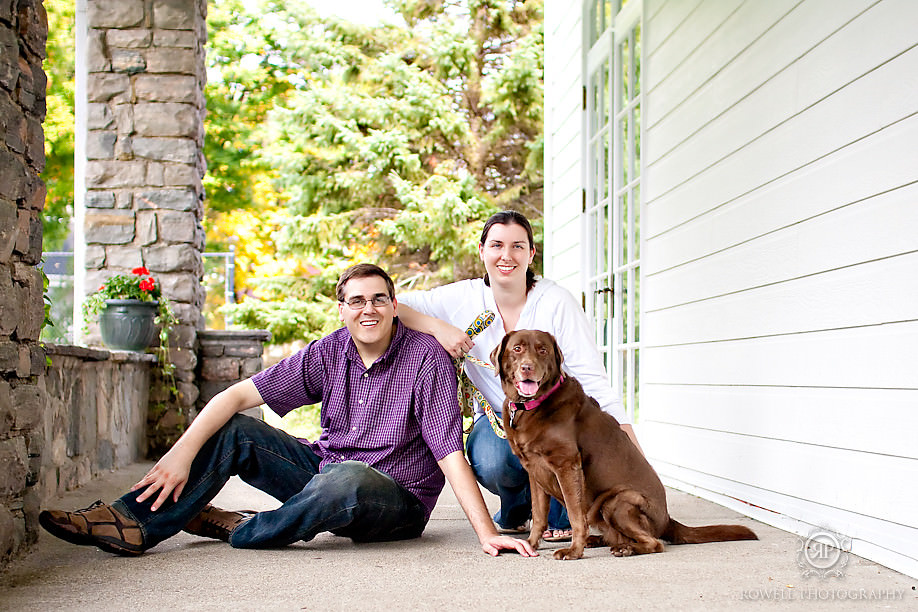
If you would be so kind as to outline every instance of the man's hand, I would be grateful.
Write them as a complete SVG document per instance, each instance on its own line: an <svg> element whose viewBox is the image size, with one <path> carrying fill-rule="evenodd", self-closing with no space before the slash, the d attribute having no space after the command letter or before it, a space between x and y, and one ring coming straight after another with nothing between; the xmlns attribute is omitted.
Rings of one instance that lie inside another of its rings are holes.
<svg viewBox="0 0 918 612"><path fill-rule="evenodd" d="M492 556L497 556L501 550L514 550L524 557L538 556L528 541L499 535L489 514L477 482L471 468L460 449L448 455L438 462L479 540L483 551Z"/></svg>
<svg viewBox="0 0 918 612"><path fill-rule="evenodd" d="M174 502L178 500L188 480L192 462L206 441L238 412L261 405L264 401L251 379L246 379L233 385L210 400L171 449L163 456L145 476L132 487L131 491L146 489L136 498L139 503L159 494L150 506L152 511L158 510L169 498L171 493Z"/></svg>
<svg viewBox="0 0 918 612"><path fill-rule="evenodd" d="M482 544L482 550L486 553L492 556L497 556L501 550L514 550L524 557L534 557L539 555L532 547L527 540L514 538L510 536L501 535L497 535L486 539Z"/></svg>
<svg viewBox="0 0 918 612"><path fill-rule="evenodd" d="M147 473L143 478L131 487L131 492L146 488L136 499L140 503L160 492L158 496L151 505L151 510L156 511L164 504L172 493L173 501L177 502L188 479L192 457L187 459L183 457L180 449L173 447Z"/></svg>

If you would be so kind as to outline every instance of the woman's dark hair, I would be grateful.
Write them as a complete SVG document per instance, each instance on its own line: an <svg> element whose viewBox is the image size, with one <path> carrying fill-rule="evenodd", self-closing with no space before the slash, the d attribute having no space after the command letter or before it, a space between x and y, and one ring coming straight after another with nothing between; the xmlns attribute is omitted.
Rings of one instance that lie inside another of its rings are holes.
<svg viewBox="0 0 918 612"><path fill-rule="evenodd" d="M524 215L516 211L510 210L506 210L493 214L485 223L480 240L480 245L484 246L489 232L492 227L497 224L504 225L517 225L522 227L526 231L530 249L535 249L533 230L530 223ZM528 293L534 286L536 282L535 275L531 268L527 267L526 282L526 292ZM486 286L491 286L486 272L484 280Z"/></svg>

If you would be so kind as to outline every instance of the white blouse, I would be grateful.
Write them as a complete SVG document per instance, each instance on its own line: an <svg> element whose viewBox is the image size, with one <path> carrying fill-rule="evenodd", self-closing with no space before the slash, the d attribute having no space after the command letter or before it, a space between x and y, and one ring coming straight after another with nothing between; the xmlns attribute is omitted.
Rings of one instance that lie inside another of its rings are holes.
<svg viewBox="0 0 918 612"><path fill-rule="evenodd" d="M622 424L631 424L620 396L612 389L592 334L591 326L581 307L567 290L550 280L537 277L537 282L529 293L515 329L534 329L548 332L555 336L563 355L563 370L580 382L586 393L596 399L602 409L613 416ZM505 334L503 323L490 287L485 285L482 278L456 282L430 290L406 293L397 296L397 301L420 312L448 322L464 331L484 311L489 310L496 315L491 325L473 339L475 345L471 352L474 357L490 363L490 353L500 342ZM500 382L494 371L467 361L465 366L471 381L499 414L505 397ZM479 408L476 414L476 420L481 413Z"/></svg>

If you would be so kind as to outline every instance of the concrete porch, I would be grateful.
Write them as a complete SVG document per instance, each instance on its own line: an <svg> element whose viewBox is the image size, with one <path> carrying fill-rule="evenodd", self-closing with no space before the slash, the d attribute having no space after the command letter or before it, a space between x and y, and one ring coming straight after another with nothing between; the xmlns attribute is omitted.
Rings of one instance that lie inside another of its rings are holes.
<svg viewBox="0 0 918 612"><path fill-rule="evenodd" d="M669 489L670 513L686 524L737 522L753 527L761 541L679 546L668 546L663 554L621 559L611 557L605 549L588 550L584 559L576 562L553 561L549 552L559 544L546 544L539 558L528 559L509 554L494 559L484 554L451 491L447 486L422 539L407 542L357 545L325 533L312 542L274 551L238 551L225 544L181 533L138 558L118 558L94 548L70 545L43 532L33 553L12 563L0 577L0 610L70 609L271 610L483 610L726 609L805 605L807 610L883 608L914 609L918 603L915 580L864 559L849 556L842 578L804 578L796 557L802 543L799 537L754 521L715 504ZM110 501L139 479L151 465L137 463L103 477L50 503L69 510L85 506L99 498ZM234 479L214 501L227 508L271 509L277 502ZM486 495L489 506L497 500Z"/></svg>

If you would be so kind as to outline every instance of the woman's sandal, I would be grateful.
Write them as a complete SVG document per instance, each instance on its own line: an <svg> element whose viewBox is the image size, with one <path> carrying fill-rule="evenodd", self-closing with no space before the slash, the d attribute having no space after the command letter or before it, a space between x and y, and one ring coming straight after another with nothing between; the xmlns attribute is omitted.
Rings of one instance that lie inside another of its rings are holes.
<svg viewBox="0 0 918 612"><path fill-rule="evenodd" d="M572 529L548 529L542 534L542 539L547 542L561 542L570 541L572 538Z"/></svg>
<svg viewBox="0 0 918 612"><path fill-rule="evenodd" d="M526 522L519 526L518 527L508 528L501 527L500 525L496 525L498 533L505 535L511 535L528 534L530 531L530 521L526 521Z"/></svg>

